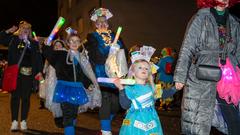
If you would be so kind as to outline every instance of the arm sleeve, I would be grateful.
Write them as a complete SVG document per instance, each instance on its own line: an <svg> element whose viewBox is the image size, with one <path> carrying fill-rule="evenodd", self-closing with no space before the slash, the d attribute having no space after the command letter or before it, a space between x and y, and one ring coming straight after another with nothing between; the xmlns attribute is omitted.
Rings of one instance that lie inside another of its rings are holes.
<svg viewBox="0 0 240 135"><path fill-rule="evenodd" d="M237 46L236 53L235 53L238 64L239 69L240 67L240 23L238 23L236 27L237 27L236 34L235 32L236 36L237 40L236 38L237 42L236 44Z"/></svg>
<svg viewBox="0 0 240 135"><path fill-rule="evenodd" d="M119 100L120 104L123 109L129 109L131 105L131 101L127 96L125 92L125 89L124 89L120 91L119 92Z"/></svg>
<svg viewBox="0 0 240 135"><path fill-rule="evenodd" d="M88 54L91 64L94 65L91 63L97 63L97 58L96 60L97 54L97 49L98 43L93 34L88 34L87 37L87 41L85 45L84 45L88 52Z"/></svg>
<svg viewBox="0 0 240 135"><path fill-rule="evenodd" d="M33 70L34 74L34 75L39 74L37 73L42 72L43 68L43 62L42 57L40 51L39 44L37 42L31 41L31 45L32 43L34 47L33 55L32 53L33 58L32 60L33 66L34 72Z"/></svg>
<svg viewBox="0 0 240 135"><path fill-rule="evenodd" d="M165 90L167 89L163 89L162 98L163 99L169 98L170 97L174 95L177 91L174 85L173 87L170 87L172 88Z"/></svg>
<svg viewBox="0 0 240 135"><path fill-rule="evenodd" d="M54 68L56 60L54 56L54 53L53 46L51 46L43 45L42 49L43 53L43 56L47 59L51 66L52 65Z"/></svg>
<svg viewBox="0 0 240 135"><path fill-rule="evenodd" d="M185 83L187 79L188 71L192 61L193 55L196 51L195 50L197 45L199 44L201 32L202 19L198 16L200 15L195 15L191 20L188 25L185 35L183 43L179 53L179 57L177 63L174 74L174 81L186 84Z"/></svg>
<svg viewBox="0 0 240 135"><path fill-rule="evenodd" d="M12 34L8 34L4 31L1 31L0 34L0 44L2 44L6 46L8 46L12 38L12 35L11 37Z"/></svg>

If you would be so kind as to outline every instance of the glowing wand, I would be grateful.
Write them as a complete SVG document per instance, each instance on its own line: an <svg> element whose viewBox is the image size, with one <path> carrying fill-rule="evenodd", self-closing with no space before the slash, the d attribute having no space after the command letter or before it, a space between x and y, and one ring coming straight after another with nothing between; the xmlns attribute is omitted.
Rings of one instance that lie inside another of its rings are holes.
<svg viewBox="0 0 240 135"><path fill-rule="evenodd" d="M57 22L54 27L51 33L48 38L47 43L48 44L50 44L57 32L58 32L65 22L65 19L63 17L59 17Z"/></svg>

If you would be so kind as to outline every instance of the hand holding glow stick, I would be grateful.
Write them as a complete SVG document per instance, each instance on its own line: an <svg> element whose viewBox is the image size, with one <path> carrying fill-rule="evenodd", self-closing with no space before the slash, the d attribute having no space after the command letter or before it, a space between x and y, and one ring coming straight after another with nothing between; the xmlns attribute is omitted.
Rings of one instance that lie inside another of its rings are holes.
<svg viewBox="0 0 240 135"><path fill-rule="evenodd" d="M99 82L106 83L115 83L113 82L117 79L113 78L108 78L101 77L97 78L98 83ZM134 79L120 79L120 83L123 84L128 85L132 85L136 83Z"/></svg>
<svg viewBox="0 0 240 135"><path fill-rule="evenodd" d="M54 27L48 38L47 43L48 44L50 44L57 32L58 32L65 22L65 19L63 17L59 17L57 22Z"/></svg>
<svg viewBox="0 0 240 135"><path fill-rule="evenodd" d="M35 32L33 30L32 34L33 36L35 41L39 41L37 37Z"/></svg>
<svg viewBox="0 0 240 135"><path fill-rule="evenodd" d="M122 32L122 27L118 27L117 32L115 36L114 40L112 44L116 44L120 36L121 30Z"/></svg>

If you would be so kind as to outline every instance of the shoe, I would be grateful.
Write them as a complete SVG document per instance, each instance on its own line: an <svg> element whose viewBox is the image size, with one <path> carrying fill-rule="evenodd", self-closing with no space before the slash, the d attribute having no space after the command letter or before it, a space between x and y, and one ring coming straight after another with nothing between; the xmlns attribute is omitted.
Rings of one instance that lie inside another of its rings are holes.
<svg viewBox="0 0 240 135"><path fill-rule="evenodd" d="M14 132L18 130L18 121L14 120L12 123L11 127L11 131Z"/></svg>
<svg viewBox="0 0 240 135"><path fill-rule="evenodd" d="M24 120L22 120L20 124L21 130L27 130L27 122Z"/></svg>
<svg viewBox="0 0 240 135"><path fill-rule="evenodd" d="M112 135L112 132L111 131L107 131L101 130L102 135Z"/></svg>
<svg viewBox="0 0 240 135"><path fill-rule="evenodd" d="M98 131L96 135L102 135L102 132L100 131Z"/></svg>

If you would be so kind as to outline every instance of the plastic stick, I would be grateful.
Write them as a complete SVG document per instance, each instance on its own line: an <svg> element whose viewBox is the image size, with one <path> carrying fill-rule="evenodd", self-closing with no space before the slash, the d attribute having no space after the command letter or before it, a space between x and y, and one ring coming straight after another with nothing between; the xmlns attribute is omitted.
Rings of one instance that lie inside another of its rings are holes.
<svg viewBox="0 0 240 135"><path fill-rule="evenodd" d="M122 27L118 27L117 32L114 39L113 44L116 44L120 36L121 30L122 32Z"/></svg>
<svg viewBox="0 0 240 135"><path fill-rule="evenodd" d="M54 27L48 38L47 44L50 44L57 32L58 32L65 22L65 19L63 17L59 17L57 22Z"/></svg>
<svg viewBox="0 0 240 135"><path fill-rule="evenodd" d="M99 82L106 83L115 83L113 82L117 79L113 78L108 78L101 77L97 78L98 83ZM134 79L120 79L120 83L123 84L128 85L132 85L136 83Z"/></svg>

